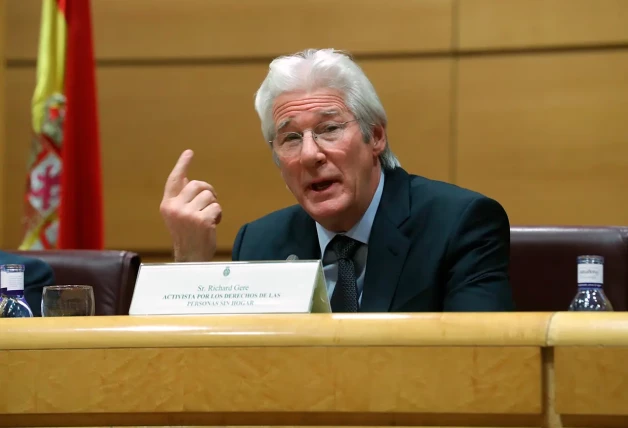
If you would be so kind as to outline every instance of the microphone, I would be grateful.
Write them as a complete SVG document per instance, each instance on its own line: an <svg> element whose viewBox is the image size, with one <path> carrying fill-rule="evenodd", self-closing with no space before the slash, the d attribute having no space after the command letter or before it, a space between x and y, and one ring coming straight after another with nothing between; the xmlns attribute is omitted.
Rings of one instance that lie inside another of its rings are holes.
<svg viewBox="0 0 628 428"><path fill-rule="evenodd" d="M286 260L288 261L292 261L300 259L294 254L292 254L288 256Z"/></svg>

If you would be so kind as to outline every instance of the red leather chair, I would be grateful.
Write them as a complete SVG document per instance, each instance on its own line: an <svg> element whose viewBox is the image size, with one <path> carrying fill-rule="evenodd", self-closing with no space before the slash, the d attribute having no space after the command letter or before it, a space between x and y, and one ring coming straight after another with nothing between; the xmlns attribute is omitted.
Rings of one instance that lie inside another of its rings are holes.
<svg viewBox="0 0 628 428"><path fill-rule="evenodd" d="M54 271L56 285L90 285L94 288L95 315L128 315L130 305L140 264L140 258L138 254L126 251L103 250L43 250L41 251L13 251L13 253L40 259L48 263Z"/></svg>
<svg viewBox="0 0 628 428"><path fill-rule="evenodd" d="M625 311L628 306L628 228L616 227L560 227L529 226L525 227L511 227L511 248L510 279L517 311L566 311L577 290L577 257L581 255L599 255L605 257L604 272L604 290L616 311Z"/></svg>

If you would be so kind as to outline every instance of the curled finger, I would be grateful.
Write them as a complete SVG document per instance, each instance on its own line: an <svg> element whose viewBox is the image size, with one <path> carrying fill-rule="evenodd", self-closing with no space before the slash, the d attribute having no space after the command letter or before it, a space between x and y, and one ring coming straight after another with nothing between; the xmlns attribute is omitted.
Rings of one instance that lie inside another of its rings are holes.
<svg viewBox="0 0 628 428"><path fill-rule="evenodd" d="M188 182L180 193L179 196L183 203L188 203L192 201L200 194L204 191L208 191L213 193L211 185L205 182L196 180L191 180L193 181Z"/></svg>
<svg viewBox="0 0 628 428"><path fill-rule="evenodd" d="M209 205L200 211L203 217L213 224L218 225L222 218L222 208L219 203L215 202Z"/></svg>
<svg viewBox="0 0 628 428"><path fill-rule="evenodd" d="M188 203L190 209L194 211L200 211L204 209L213 203L217 201L214 193L209 190L205 189L200 192L199 194L195 196L193 200Z"/></svg>

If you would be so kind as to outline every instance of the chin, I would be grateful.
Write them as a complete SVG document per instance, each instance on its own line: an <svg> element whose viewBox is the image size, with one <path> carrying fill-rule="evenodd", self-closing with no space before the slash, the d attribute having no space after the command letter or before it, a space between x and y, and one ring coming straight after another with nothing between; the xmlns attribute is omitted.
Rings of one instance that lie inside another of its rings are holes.
<svg viewBox="0 0 628 428"><path fill-rule="evenodd" d="M321 202L306 202L303 206L307 213L319 223L328 228L330 224L336 223L338 219L342 217L347 210L347 204L337 200L328 200Z"/></svg>

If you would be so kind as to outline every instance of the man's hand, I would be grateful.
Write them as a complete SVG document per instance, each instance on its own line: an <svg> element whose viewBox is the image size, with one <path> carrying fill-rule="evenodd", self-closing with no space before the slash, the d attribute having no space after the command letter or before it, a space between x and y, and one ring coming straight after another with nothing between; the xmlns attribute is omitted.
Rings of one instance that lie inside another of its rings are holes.
<svg viewBox="0 0 628 428"><path fill-rule="evenodd" d="M187 170L194 154L191 150L186 150L181 155L169 176L165 186L164 195L159 209L173 240L175 262L210 261L214 256L216 249L216 227L220 222L222 214L222 209L217 200L216 192L210 184L200 181L189 181L187 177Z"/></svg>

